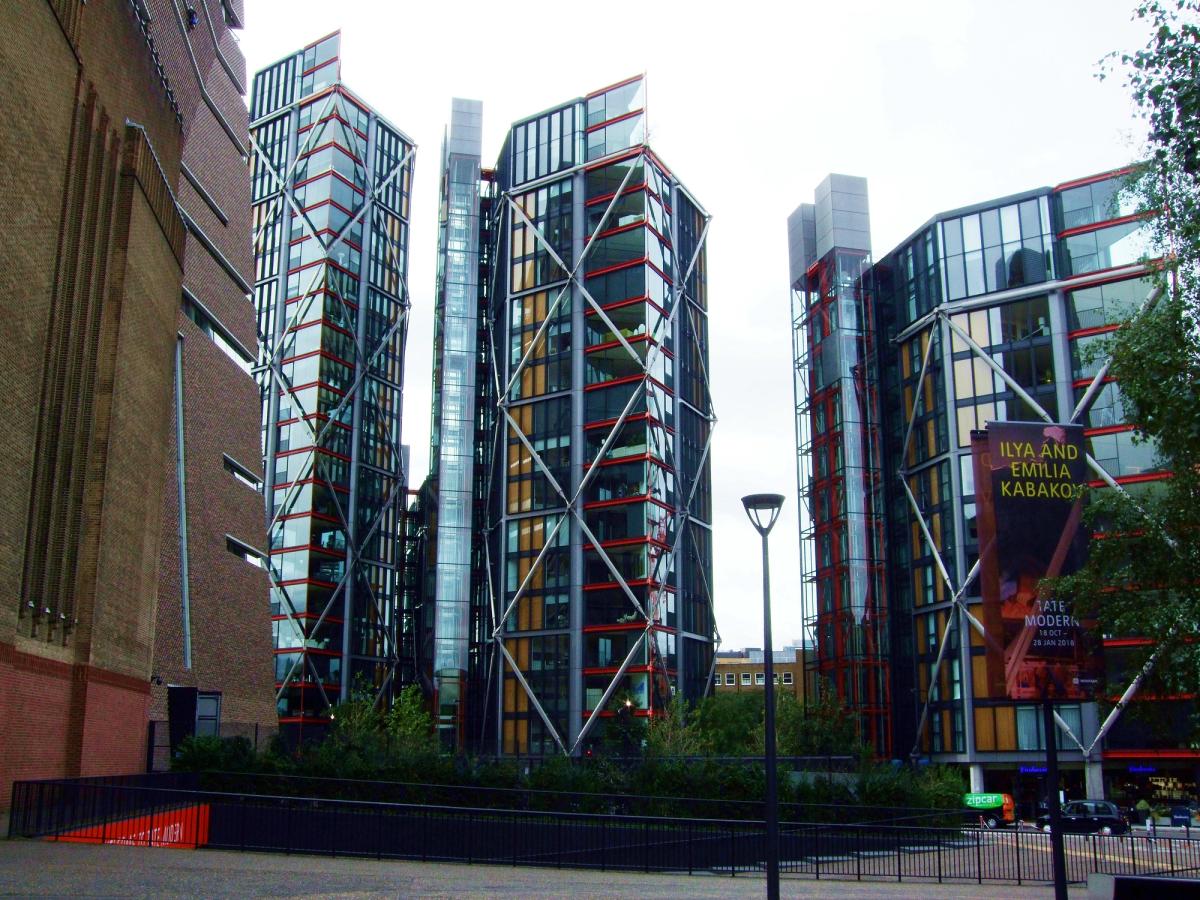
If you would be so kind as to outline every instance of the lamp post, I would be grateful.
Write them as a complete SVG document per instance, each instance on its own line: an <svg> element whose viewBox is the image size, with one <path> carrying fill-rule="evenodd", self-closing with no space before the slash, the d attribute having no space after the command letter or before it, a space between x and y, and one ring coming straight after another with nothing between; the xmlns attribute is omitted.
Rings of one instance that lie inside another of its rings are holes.
<svg viewBox="0 0 1200 900"><path fill-rule="evenodd" d="M775 709L769 575L768 536L778 517L785 496L777 494L754 494L743 497L742 501L747 514L762 539L764 658L765 692L765 723L766 787L765 812L767 839L767 900L779 900L779 861Z"/></svg>

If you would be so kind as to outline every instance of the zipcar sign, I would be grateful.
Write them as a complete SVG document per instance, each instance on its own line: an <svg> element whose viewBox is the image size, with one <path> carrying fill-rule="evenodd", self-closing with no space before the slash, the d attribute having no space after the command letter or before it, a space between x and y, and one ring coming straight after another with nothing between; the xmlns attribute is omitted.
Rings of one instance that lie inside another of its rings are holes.
<svg viewBox="0 0 1200 900"><path fill-rule="evenodd" d="M963 796L963 805L972 809L995 809L1003 806L1004 802L1004 795L999 793L968 793Z"/></svg>

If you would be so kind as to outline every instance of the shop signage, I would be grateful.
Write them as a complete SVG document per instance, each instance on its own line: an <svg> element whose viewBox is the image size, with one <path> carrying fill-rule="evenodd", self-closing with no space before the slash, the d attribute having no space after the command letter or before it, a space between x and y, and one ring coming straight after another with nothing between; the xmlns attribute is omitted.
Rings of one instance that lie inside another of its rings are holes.
<svg viewBox="0 0 1200 900"><path fill-rule="evenodd" d="M994 699L1089 699L1103 664L1094 624L1069 598L1050 594L1039 586L1042 580L1076 572L1086 559L1088 536L1081 520L1087 473L1083 426L1017 422L994 422L972 436L980 559L980 587L986 644L987 696Z"/></svg>
<svg viewBox="0 0 1200 900"><path fill-rule="evenodd" d="M1001 793L968 793L963 796L963 805L972 809L981 809L988 810L1003 807L1005 795Z"/></svg>

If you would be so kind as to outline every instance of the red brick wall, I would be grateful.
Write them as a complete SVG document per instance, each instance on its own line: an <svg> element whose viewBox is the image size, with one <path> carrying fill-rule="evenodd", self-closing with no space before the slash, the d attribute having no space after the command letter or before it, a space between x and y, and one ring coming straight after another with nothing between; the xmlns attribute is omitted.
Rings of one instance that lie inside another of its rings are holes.
<svg viewBox="0 0 1200 900"><path fill-rule="evenodd" d="M13 649L10 645L0 645L0 717L5 724L0 760L0 808L8 808L13 780L141 772L145 766L144 723L149 700L147 683L85 665L70 665Z"/></svg>

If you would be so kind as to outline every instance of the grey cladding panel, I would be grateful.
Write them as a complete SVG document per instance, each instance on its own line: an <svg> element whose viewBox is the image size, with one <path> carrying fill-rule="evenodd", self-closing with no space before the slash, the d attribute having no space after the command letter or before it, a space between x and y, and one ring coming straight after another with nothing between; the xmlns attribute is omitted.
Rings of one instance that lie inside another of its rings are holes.
<svg viewBox="0 0 1200 900"><path fill-rule="evenodd" d="M816 257L820 258L836 247L870 252L870 233L867 182L865 178L838 174L829 174L816 189L817 220L816 225Z"/></svg>
<svg viewBox="0 0 1200 900"><path fill-rule="evenodd" d="M452 98L451 122L448 147L449 153L480 157L482 148L482 101Z"/></svg>
<svg viewBox="0 0 1200 900"><path fill-rule="evenodd" d="M794 287L802 278L805 272L815 259L815 207L811 204L802 204L788 218L789 268L791 283Z"/></svg>

